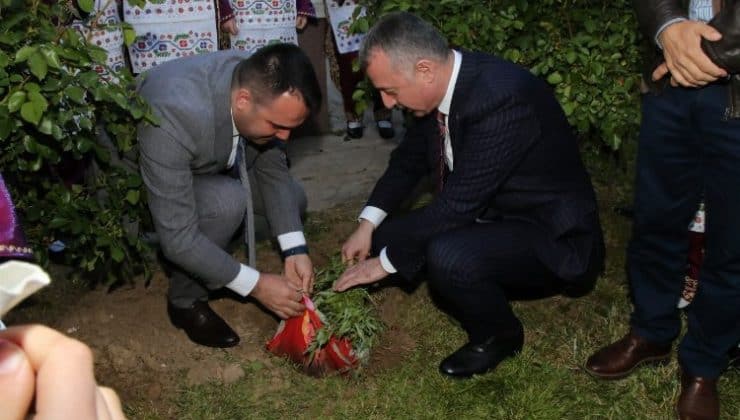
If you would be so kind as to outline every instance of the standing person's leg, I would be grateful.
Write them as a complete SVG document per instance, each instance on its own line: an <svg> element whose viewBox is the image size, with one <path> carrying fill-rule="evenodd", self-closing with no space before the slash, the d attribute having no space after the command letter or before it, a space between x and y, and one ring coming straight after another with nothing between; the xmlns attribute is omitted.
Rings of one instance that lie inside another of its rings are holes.
<svg viewBox="0 0 740 420"><path fill-rule="evenodd" d="M392 109L386 108L378 91L373 88L372 91L372 96L374 116L375 122L380 136L385 139L392 139L395 135L395 130L392 123Z"/></svg>
<svg viewBox="0 0 740 420"><path fill-rule="evenodd" d="M692 116L695 92L677 88L667 88L661 95L646 95L643 102L643 119L639 141L635 194L633 233L627 252L627 267L634 307L631 319L631 326L639 336L656 343L670 342L677 337L680 327L679 311L675 308L682 289L688 248L686 230L702 197L701 161L697 158L700 145Z"/></svg>
<svg viewBox="0 0 740 420"><path fill-rule="evenodd" d="M299 45L306 53L310 60L315 71L323 98L325 98L322 102L321 107L314 118L315 124L315 129L320 134L324 134L330 131L329 125L328 106L329 101L327 93L326 57L325 48L325 37L327 33L327 27L328 23L326 18L311 19L303 31L298 32L298 41Z"/></svg>
<svg viewBox="0 0 740 420"><path fill-rule="evenodd" d="M523 344L523 326L512 310L509 301L512 296L522 299L537 299L558 294L562 291L563 281L541 263L534 250L534 244L547 239L536 227L520 221L499 221L491 223L476 224L439 235L429 245L427 255L427 270L430 289L440 303L461 325L468 335L470 341L439 364L441 372L448 375L464 377L494 369L500 361L520 351Z"/></svg>
<svg viewBox="0 0 740 420"><path fill-rule="evenodd" d="M623 338L592 355L586 363L586 370L595 376L607 379L622 378L642 363L668 360L672 343L680 332L680 315L676 306L682 290L688 247L686 229L701 199L702 190L699 153L700 147L692 114L697 91L687 89L667 87L660 95L648 94L643 97L642 116L637 159L633 230L627 250L627 269L634 308L630 319L631 331Z"/></svg>
<svg viewBox="0 0 740 420"><path fill-rule="evenodd" d="M361 138L364 133L364 129L362 116L357 114L355 107L356 104L353 95L355 89L358 84L364 77L363 73L353 71L353 62L358 56L357 52L342 54L336 49L336 44L334 44L334 53L337 61L339 82L339 88L342 96L345 113L347 121L347 135L351 138Z"/></svg>
<svg viewBox="0 0 740 420"><path fill-rule="evenodd" d="M687 309L688 330L679 347L679 361L683 371L682 385L684 389L679 402L679 410L686 413L719 415L719 404L716 392L716 380L728 365L728 352L740 341L740 218L740 141L740 120L723 120L724 112L727 105L727 85L714 84L702 89L697 108L696 117L701 127L702 146L701 150L707 220L706 226L705 259L699 274L699 286L693 302ZM700 401L691 394L697 393L686 388L706 388L707 392L714 395L714 400Z"/></svg>

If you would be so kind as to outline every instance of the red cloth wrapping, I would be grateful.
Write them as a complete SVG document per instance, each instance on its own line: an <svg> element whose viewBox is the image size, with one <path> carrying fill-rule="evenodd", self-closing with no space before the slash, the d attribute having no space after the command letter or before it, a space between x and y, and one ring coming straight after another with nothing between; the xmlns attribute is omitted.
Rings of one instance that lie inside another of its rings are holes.
<svg viewBox="0 0 740 420"><path fill-rule="evenodd" d="M307 373L314 376L321 376L332 372L346 373L359 366L358 360L355 355L351 343L348 339L332 336L324 347L317 349L312 356L307 351L317 332L323 325L319 314L310 298L304 295L304 302L306 309L301 316L293 317L281 322L275 335L266 345L268 351L280 356L284 356L296 363Z"/></svg>

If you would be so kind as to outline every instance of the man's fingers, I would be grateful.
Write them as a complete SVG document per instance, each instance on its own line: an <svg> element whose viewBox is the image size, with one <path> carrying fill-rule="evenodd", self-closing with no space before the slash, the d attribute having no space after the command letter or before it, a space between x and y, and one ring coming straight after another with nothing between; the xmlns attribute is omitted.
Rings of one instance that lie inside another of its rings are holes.
<svg viewBox="0 0 740 420"><path fill-rule="evenodd" d="M666 63L662 63L655 69L652 75L652 80L655 81L662 79L669 72L668 67Z"/></svg>
<svg viewBox="0 0 740 420"><path fill-rule="evenodd" d="M29 361L22 350L15 344L7 340L0 339L0 408L0 419L26 419L34 394L35 382L33 370Z"/></svg>
<svg viewBox="0 0 740 420"><path fill-rule="evenodd" d="M717 41L722 38L722 34L718 31L711 25L703 25L699 32L700 32L701 36L706 39L710 41Z"/></svg>
<svg viewBox="0 0 740 420"><path fill-rule="evenodd" d="M305 310L305 306L303 304L293 301L288 302L281 311L290 317L300 316Z"/></svg>
<svg viewBox="0 0 740 420"><path fill-rule="evenodd" d="M340 292L344 291L358 284L355 279L352 268L350 268L341 275L340 277L335 283L333 287L334 290Z"/></svg>

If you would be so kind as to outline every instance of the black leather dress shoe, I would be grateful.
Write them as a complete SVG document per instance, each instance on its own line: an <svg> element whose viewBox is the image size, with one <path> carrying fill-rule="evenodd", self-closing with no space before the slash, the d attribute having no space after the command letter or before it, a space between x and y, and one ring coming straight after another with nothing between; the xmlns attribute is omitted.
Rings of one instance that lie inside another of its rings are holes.
<svg viewBox="0 0 740 420"><path fill-rule="evenodd" d="M468 343L446 358L440 364L439 369L442 374L458 378L468 378L475 374L481 374L495 369L500 362L507 358L515 355L521 351L523 344L523 334L512 338L504 339L493 337L480 344L476 344Z"/></svg>
<svg viewBox="0 0 740 420"><path fill-rule="evenodd" d="M188 308L179 308L174 306L168 302L168 314L173 325L184 330L192 342L209 347L225 348L234 346L239 343L239 337L222 318L217 315L210 307L207 302L198 301Z"/></svg>

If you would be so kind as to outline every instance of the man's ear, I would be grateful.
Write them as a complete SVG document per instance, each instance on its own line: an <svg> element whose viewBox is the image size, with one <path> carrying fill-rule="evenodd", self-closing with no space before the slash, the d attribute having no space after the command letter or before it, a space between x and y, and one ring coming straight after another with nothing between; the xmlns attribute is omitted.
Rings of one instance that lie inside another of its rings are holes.
<svg viewBox="0 0 740 420"><path fill-rule="evenodd" d="M250 90L246 88L239 88L233 93L234 102L233 106L240 110L245 110L251 108L253 102L253 98L252 94Z"/></svg>
<svg viewBox="0 0 740 420"><path fill-rule="evenodd" d="M435 64L431 60L425 59L421 59L416 62L415 66L415 70L417 74L421 77L423 81L428 82L432 82L436 75L436 68Z"/></svg>

